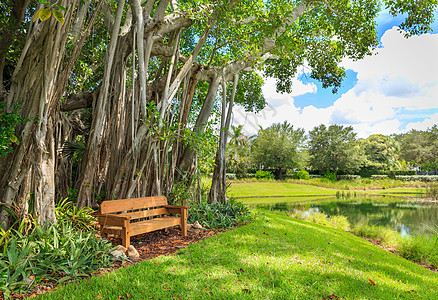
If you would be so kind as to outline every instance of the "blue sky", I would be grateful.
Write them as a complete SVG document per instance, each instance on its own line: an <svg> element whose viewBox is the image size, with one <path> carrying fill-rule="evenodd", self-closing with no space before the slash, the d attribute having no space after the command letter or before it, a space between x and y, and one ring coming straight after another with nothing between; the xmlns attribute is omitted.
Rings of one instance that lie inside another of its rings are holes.
<svg viewBox="0 0 438 300"><path fill-rule="evenodd" d="M384 11L378 18L378 31L380 44L375 54L357 62L346 60L342 63L348 73L337 94L333 94L331 90L322 88L321 84L302 72L294 80L292 94L278 94L275 88L275 80L266 79L263 90L269 106L258 114L246 113L239 106L234 109L234 124L243 124L248 135L256 133L259 125L265 128L274 123L282 122L286 120L297 127L309 130L320 124L339 124L353 127L360 137L365 137L375 133L389 134L406 132L413 128L423 130L438 123L438 20L433 24L431 33L406 39L397 27L403 20L402 16L394 18Z"/></svg>

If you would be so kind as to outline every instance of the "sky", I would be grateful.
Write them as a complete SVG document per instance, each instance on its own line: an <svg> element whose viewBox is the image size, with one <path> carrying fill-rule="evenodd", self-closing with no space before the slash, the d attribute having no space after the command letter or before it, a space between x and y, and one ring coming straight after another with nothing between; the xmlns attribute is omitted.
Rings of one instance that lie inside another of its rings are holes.
<svg viewBox="0 0 438 300"><path fill-rule="evenodd" d="M378 18L378 33L380 44L374 54L356 62L346 59L342 63L348 73L336 95L329 89L323 89L320 83L310 78L304 69L293 79L293 90L291 94L281 94L276 92L275 79L265 79L263 92L268 104L266 108L258 113L246 113L242 107L236 106L233 110L233 125L244 124L244 130L247 135L256 134L260 126L265 128L275 123L289 122L296 128L303 128L308 131L321 124L337 124L353 127L359 138L365 138L372 134L400 134L413 129L424 130L438 123L438 20L432 26L433 32L406 39L397 27L402 21L402 17L394 18L384 11ZM438 13L434 18L438 19Z"/></svg>

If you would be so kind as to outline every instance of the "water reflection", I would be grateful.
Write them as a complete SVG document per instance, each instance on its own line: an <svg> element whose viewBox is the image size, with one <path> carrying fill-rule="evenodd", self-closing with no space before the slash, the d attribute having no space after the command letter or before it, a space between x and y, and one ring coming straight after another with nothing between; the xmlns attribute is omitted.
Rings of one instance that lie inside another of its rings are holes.
<svg viewBox="0 0 438 300"><path fill-rule="evenodd" d="M342 215L347 217L352 225L360 222L371 225L388 226L404 235L409 234L418 234L427 235L438 232L438 205L435 203L427 203L401 198L371 197L373 198L362 198L338 199L334 198L330 199L325 199L309 202L303 201L288 203L266 204L259 204L257 207L270 210L291 211L299 210L305 213L310 213L314 211L322 212L330 216L335 215Z"/></svg>

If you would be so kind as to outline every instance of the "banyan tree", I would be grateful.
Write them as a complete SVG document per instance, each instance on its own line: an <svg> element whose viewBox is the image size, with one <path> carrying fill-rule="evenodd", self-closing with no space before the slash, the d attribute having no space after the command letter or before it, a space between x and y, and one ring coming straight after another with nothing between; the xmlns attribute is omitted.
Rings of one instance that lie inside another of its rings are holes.
<svg viewBox="0 0 438 300"><path fill-rule="evenodd" d="M212 147L208 134L213 113L219 119L218 142L214 147L216 154L210 198L210 202L225 201L225 148L233 105L237 104L254 111L262 109L266 103L261 93L262 75L276 78L278 91L290 91L293 77L303 65L310 77L321 81L324 87L338 88L346 71L339 65L343 58L361 59L377 46L376 17L381 8L389 8L392 14L407 13L403 26L414 34L428 31L436 4L432 1L346 0L273 0L269 1L209 0L62 0L52 1L8 0L1 4L0 59L0 97L8 113L21 115L25 120L16 126L11 152L0 159L0 200L3 207L14 207L19 215L34 214L40 223L54 219L54 202L67 196L72 188L77 190L77 205L82 206L95 206L99 198L120 199L152 195L172 195L176 183L183 181L190 182L196 172L199 150ZM4 227L11 225L8 210L2 209L0 217Z"/></svg>

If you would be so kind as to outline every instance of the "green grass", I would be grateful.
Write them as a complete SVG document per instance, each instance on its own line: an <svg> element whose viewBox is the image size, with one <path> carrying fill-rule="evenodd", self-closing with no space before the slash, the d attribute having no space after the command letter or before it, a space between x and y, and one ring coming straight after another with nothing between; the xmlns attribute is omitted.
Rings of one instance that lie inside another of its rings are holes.
<svg viewBox="0 0 438 300"><path fill-rule="evenodd" d="M332 189L308 185L303 184L299 184L284 182L267 181L265 182L233 183L229 189L228 187L227 194L235 197L269 196L290 196L295 195L299 196L312 195L316 196L319 195L336 195L336 190Z"/></svg>
<svg viewBox="0 0 438 300"><path fill-rule="evenodd" d="M250 206L260 204L267 204L290 203L303 203L301 202L310 203L314 202L318 203L329 199L336 199L333 195L332 196L328 196L298 197L278 197L256 198L248 198L240 199L238 200L242 201Z"/></svg>
<svg viewBox="0 0 438 300"><path fill-rule="evenodd" d="M413 196L418 195L425 191L425 189L408 187L398 187L388 188L383 185L377 190L375 185L361 185L361 189L355 189L350 185L352 181L342 181L338 182L338 187L327 183L327 187L312 185L316 179L308 180L304 180L298 183L292 182L267 181L261 182L233 182L227 192L228 195L240 198L253 197L257 196L258 197L266 196L265 200L257 199L245 199L245 202L256 203L279 202L289 202L288 198L274 198L270 201L268 200L268 196L311 196L335 196L337 191L342 190L346 190L352 193L355 191L357 195L386 195L409 196Z"/></svg>
<svg viewBox="0 0 438 300"><path fill-rule="evenodd" d="M176 255L164 256L113 272L59 288L56 292L43 295L38 299L118 299L123 296L127 299L328 299L333 295L343 299L438 299L438 274L432 272L406 260L383 250L360 238L346 232L294 219L278 214L258 215L256 221L250 224L191 245L187 248L179 251Z"/></svg>

